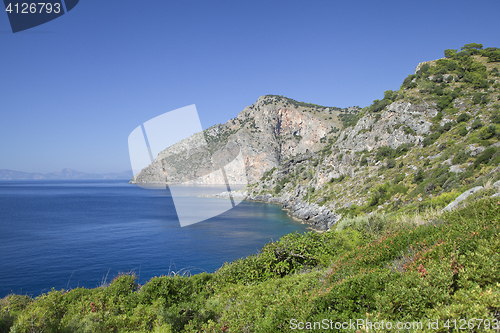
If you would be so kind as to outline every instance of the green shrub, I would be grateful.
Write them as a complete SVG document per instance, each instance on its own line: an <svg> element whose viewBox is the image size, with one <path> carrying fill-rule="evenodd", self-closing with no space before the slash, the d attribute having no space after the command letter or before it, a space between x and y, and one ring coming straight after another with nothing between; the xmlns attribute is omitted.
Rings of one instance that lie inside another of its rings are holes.
<svg viewBox="0 0 500 333"><path fill-rule="evenodd" d="M476 104L485 105L489 102L488 95L483 93L475 93L473 97L473 103Z"/></svg>
<svg viewBox="0 0 500 333"><path fill-rule="evenodd" d="M394 178L393 184L395 185L401 183L399 182L403 181L405 177L404 173L398 173Z"/></svg>
<svg viewBox="0 0 500 333"><path fill-rule="evenodd" d="M454 123L455 122L448 122L446 123L442 126L440 126L439 131L442 133L446 131L446 132L450 130L453 127Z"/></svg>
<svg viewBox="0 0 500 333"><path fill-rule="evenodd" d="M479 165L483 164L487 164L491 161L490 160L499 150L498 148L494 148L490 147L491 148L488 148L479 155L478 156L474 162L474 166L476 169Z"/></svg>
<svg viewBox="0 0 500 333"><path fill-rule="evenodd" d="M437 102L438 109L441 110L441 111L451 107L452 105L453 98L449 95L445 95L445 96L440 97Z"/></svg>
<svg viewBox="0 0 500 333"><path fill-rule="evenodd" d="M422 142L423 147L426 147L432 144L440 137L441 133L437 132L434 132L427 136L426 136Z"/></svg>
<svg viewBox="0 0 500 333"><path fill-rule="evenodd" d="M375 154L375 159L378 161L382 160L386 158L394 157L395 155L395 150L389 146L381 146L377 151L376 156Z"/></svg>
<svg viewBox="0 0 500 333"><path fill-rule="evenodd" d="M374 100L372 105L370 107L369 111L372 112L377 112L382 111L385 107L391 103L391 101L386 99L381 100L375 99L377 100Z"/></svg>
<svg viewBox="0 0 500 333"><path fill-rule="evenodd" d="M488 57L488 62L500 62L500 49L498 48L493 47L491 48L484 49L482 55Z"/></svg>
<svg viewBox="0 0 500 333"><path fill-rule="evenodd" d="M471 117L470 115L466 113L464 113L460 114L457 118L457 123L466 122L468 122L469 121Z"/></svg>
<svg viewBox="0 0 500 333"><path fill-rule="evenodd" d="M396 152L395 157L397 157L401 156L405 154L410 150L412 146L409 144L404 143L404 144L399 145L396 149Z"/></svg>
<svg viewBox="0 0 500 333"><path fill-rule="evenodd" d="M283 187L283 186L278 184L278 185L275 186L274 191L274 192L276 195L280 193Z"/></svg>
<svg viewBox="0 0 500 333"><path fill-rule="evenodd" d="M457 54L457 49L446 49L445 51L444 49L444 54L446 58L452 59L456 58Z"/></svg>
<svg viewBox="0 0 500 333"><path fill-rule="evenodd" d="M481 128L478 133L478 138L480 138L482 140L486 140L491 138L497 134L497 130L495 125L493 124L489 125L489 126Z"/></svg>
<svg viewBox="0 0 500 333"><path fill-rule="evenodd" d="M403 88L408 89L415 88L417 85L417 83L411 81L417 76L415 75L408 75L408 77L403 81L402 86Z"/></svg>
<svg viewBox="0 0 500 333"><path fill-rule="evenodd" d="M396 161L393 159L388 159L386 164L386 168L389 169L394 168L396 165Z"/></svg>
<svg viewBox="0 0 500 333"><path fill-rule="evenodd" d="M472 130L473 129L477 129L483 126L483 125L480 118L476 118L471 125Z"/></svg>
<svg viewBox="0 0 500 333"><path fill-rule="evenodd" d="M412 129L408 126L404 126L403 129L404 133L407 134L414 135L414 136L418 134Z"/></svg>
<svg viewBox="0 0 500 333"><path fill-rule="evenodd" d="M338 115L339 120L342 122L344 128L355 126L360 118L359 114L358 113L354 114L346 113L342 113Z"/></svg>
<svg viewBox="0 0 500 333"><path fill-rule="evenodd" d="M431 119L433 123L439 123L442 119L444 115L443 112L438 112L436 116L432 118Z"/></svg>
<svg viewBox="0 0 500 333"><path fill-rule="evenodd" d="M413 183L419 184L420 183L425 179L425 175L424 170L420 169L415 173L413 180Z"/></svg>
<svg viewBox="0 0 500 333"><path fill-rule="evenodd" d="M463 150L461 150L456 154L452 160L452 163L455 164L462 164L466 162L470 156L470 153Z"/></svg>
<svg viewBox="0 0 500 333"><path fill-rule="evenodd" d="M417 79L424 77L426 77L430 74L429 73L431 67L428 63L424 63L417 72L416 75Z"/></svg>
<svg viewBox="0 0 500 333"><path fill-rule="evenodd" d="M458 126L458 134L463 137L467 135L468 133L468 131L465 125L463 123Z"/></svg>

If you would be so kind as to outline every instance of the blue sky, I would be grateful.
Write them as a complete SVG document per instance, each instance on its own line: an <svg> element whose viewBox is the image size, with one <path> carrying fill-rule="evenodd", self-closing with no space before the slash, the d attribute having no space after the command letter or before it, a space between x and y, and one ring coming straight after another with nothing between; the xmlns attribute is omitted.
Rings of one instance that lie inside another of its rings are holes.
<svg viewBox="0 0 500 333"><path fill-rule="evenodd" d="M471 42L500 47L500 0L380 1L168 1L158 0L136 1L81 1L72 11L55 20L24 32L12 34L6 13L0 15L0 116L0 168L31 172L53 172L67 167L86 172L117 172L130 169L127 142L128 134L140 124L165 112L196 103L203 129L234 117L245 107L255 102L259 96L269 94L283 95L297 100L330 106L346 107L353 105L366 106L389 89L396 90L419 62L443 57L443 49L460 47Z"/></svg>

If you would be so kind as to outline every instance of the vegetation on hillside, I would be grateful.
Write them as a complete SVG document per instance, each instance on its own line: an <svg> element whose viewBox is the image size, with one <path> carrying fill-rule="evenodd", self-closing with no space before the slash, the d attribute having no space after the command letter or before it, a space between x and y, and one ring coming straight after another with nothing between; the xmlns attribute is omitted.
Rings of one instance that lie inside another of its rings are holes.
<svg viewBox="0 0 500 333"><path fill-rule="evenodd" d="M169 276L155 277L142 286L138 285L134 274L117 276L110 285L93 289L53 290L34 299L20 295L10 295L0 301L0 332L56 332L289 332L294 324L310 322L313 332L325 332L324 319L340 322L359 319L375 322L421 322L425 331L437 331L428 328L429 322L439 320L439 332L448 331L447 325L453 329L453 320L475 326L471 331L497 331L500 318L500 202L496 198L473 201L467 209L444 214L428 211L424 214L395 216L376 214L366 218L347 219L337 226L337 230L325 233L290 234L265 246L259 253L225 265L215 273L189 276ZM366 331L357 325L355 329L340 330L347 332Z"/></svg>
<svg viewBox="0 0 500 333"><path fill-rule="evenodd" d="M442 208L467 189L484 184L489 180L497 181L500 177L496 170L500 161L500 62L495 55L500 49L492 48L483 49L481 44L472 43L464 46L460 52L445 50L445 58L420 64L415 74L408 76L398 91L386 90L383 100L378 100L358 113L338 115L345 127L354 126L362 118L372 117L379 121L386 107L397 101L423 105L428 109L434 109L438 112L430 121L430 130L422 135L419 143L405 143L395 147L387 145L361 151L341 151L333 134L327 139L329 143L320 153L297 165L286 175L286 184L279 178L282 172L276 172L277 178L271 176L250 188L253 195L280 195L284 192L293 193L299 185L308 188L305 198L307 202L331 207L339 213L357 216L380 210L385 212L414 211L439 204ZM403 123L384 130L390 135L397 130L415 138L414 142L418 142L416 131ZM328 173L333 163L338 170L345 172L326 182L319 180L315 175ZM357 136L367 133L371 129L362 129ZM267 190L263 190L261 184L265 184ZM279 191L272 191L278 185Z"/></svg>

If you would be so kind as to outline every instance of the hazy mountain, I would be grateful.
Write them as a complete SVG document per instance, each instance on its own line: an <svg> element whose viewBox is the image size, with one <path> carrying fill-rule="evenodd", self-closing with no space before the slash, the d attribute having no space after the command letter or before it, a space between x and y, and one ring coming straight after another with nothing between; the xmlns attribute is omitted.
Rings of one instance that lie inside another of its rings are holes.
<svg viewBox="0 0 500 333"><path fill-rule="evenodd" d="M66 168L59 171L51 173L33 173L17 171L6 169L0 169L0 180L38 180L77 179L83 180L100 179L129 179L133 176L131 171L125 171L117 173L105 173L101 174L93 173L86 173L67 168Z"/></svg>

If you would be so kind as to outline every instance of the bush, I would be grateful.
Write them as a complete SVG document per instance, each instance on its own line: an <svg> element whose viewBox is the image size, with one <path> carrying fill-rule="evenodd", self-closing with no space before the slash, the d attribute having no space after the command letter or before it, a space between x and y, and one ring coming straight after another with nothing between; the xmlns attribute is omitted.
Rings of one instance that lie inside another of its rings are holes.
<svg viewBox="0 0 500 333"><path fill-rule="evenodd" d="M417 79L419 78L426 77L428 76L431 66L427 63L424 63L417 72L416 75Z"/></svg>
<svg viewBox="0 0 500 333"><path fill-rule="evenodd" d="M412 82L413 79L416 78L416 75L408 75L408 76L403 82L402 87L406 89L416 88L417 84L416 82Z"/></svg>
<svg viewBox="0 0 500 333"><path fill-rule="evenodd" d="M390 169L395 167L396 165L396 161L393 159L388 159L386 165L387 169Z"/></svg>
<svg viewBox="0 0 500 333"><path fill-rule="evenodd" d="M500 49L495 47L484 49L482 55L488 57L488 62L500 62Z"/></svg>
<svg viewBox="0 0 500 333"><path fill-rule="evenodd" d="M421 169L419 169L414 176L413 180L414 181L412 182L417 184L423 182L423 181L425 178L425 174L423 170Z"/></svg>
<svg viewBox="0 0 500 333"><path fill-rule="evenodd" d="M274 192L276 195L280 193L283 188L283 186L278 184L278 185L275 186L274 191Z"/></svg>
<svg viewBox="0 0 500 333"><path fill-rule="evenodd" d="M488 148L479 155L474 162L474 166L476 169L479 165L484 164L488 164L490 160L497 151L498 149L490 147L491 148Z"/></svg>
<svg viewBox="0 0 500 333"><path fill-rule="evenodd" d="M399 145L396 149L396 156L394 157L398 157L403 155L409 151L411 151L410 150L412 146L409 144L404 143L404 144Z"/></svg>
<svg viewBox="0 0 500 333"><path fill-rule="evenodd" d="M458 122L456 123L467 122L471 119L471 116L470 115L466 113L463 113L458 116L456 121Z"/></svg>
<svg viewBox="0 0 500 333"><path fill-rule="evenodd" d="M370 234L380 234L384 227L388 223L387 217L383 214L379 214L375 213L369 216L367 215L358 216L354 217L348 216L342 219L338 225L337 224L336 230L340 231L349 228L362 232L366 232Z"/></svg>
<svg viewBox="0 0 500 333"><path fill-rule="evenodd" d="M458 130L458 134L463 137L467 135L468 133L468 131L465 125L464 124L460 124L462 125L459 125Z"/></svg>
<svg viewBox="0 0 500 333"><path fill-rule="evenodd" d="M478 136L481 140L486 140L491 138L497 134L497 130L495 125L493 124L492 124L487 127L484 127L479 131Z"/></svg>
<svg viewBox="0 0 500 333"><path fill-rule="evenodd" d="M432 144L440 137L441 133L437 132L433 133L432 133L426 137L425 137L423 141L422 140L423 147L426 147Z"/></svg>
<svg viewBox="0 0 500 333"><path fill-rule="evenodd" d="M493 114L491 117L491 121L496 124L500 124L500 113L496 112L498 113Z"/></svg>
<svg viewBox="0 0 500 333"><path fill-rule="evenodd" d="M393 184L396 185L400 183L400 182L404 180L405 176L404 173L401 173L397 174L394 178Z"/></svg>
<svg viewBox="0 0 500 333"><path fill-rule="evenodd" d="M369 111L372 112L377 112L381 111L388 105L392 102L392 101L385 99L381 100L375 99L377 100L374 100L372 105L370 106Z"/></svg>
<svg viewBox="0 0 500 333"><path fill-rule="evenodd" d="M476 118L471 125L472 130L473 129L477 129L483 126L482 122L481 122L480 118Z"/></svg>
<svg viewBox="0 0 500 333"><path fill-rule="evenodd" d="M412 129L408 126L404 126L403 129L404 133L407 134L415 136L418 134Z"/></svg>
<svg viewBox="0 0 500 333"><path fill-rule="evenodd" d="M437 102L438 109L442 111L443 110L451 107L452 105L453 98L449 95L445 95L440 97Z"/></svg>
<svg viewBox="0 0 500 333"><path fill-rule="evenodd" d="M488 96L487 94L479 93L475 93L473 97L473 103L475 104L486 105L489 101Z"/></svg>
<svg viewBox="0 0 500 333"><path fill-rule="evenodd" d="M445 51L444 49L444 54L446 58L451 59L452 59L456 58L457 54L457 49L446 49Z"/></svg>
<svg viewBox="0 0 500 333"><path fill-rule="evenodd" d="M438 112L436 116L432 118L431 119L433 123L439 123L442 119L444 115L443 112Z"/></svg>
<svg viewBox="0 0 500 333"><path fill-rule="evenodd" d="M379 161L389 157L394 157L395 155L395 150L389 146L383 146L378 149L376 154L375 157L376 160Z"/></svg>
<svg viewBox="0 0 500 333"><path fill-rule="evenodd" d="M448 131L453 127L454 123L455 122L448 122L446 123L438 129L442 133L446 131Z"/></svg>
<svg viewBox="0 0 500 333"><path fill-rule="evenodd" d="M352 114L342 113L338 115L339 120L342 122L344 128L350 127L351 126L355 126L360 118L359 114Z"/></svg>
<svg viewBox="0 0 500 333"><path fill-rule="evenodd" d="M455 164L462 164L466 162L470 156L470 153L463 150L461 150L456 154L452 160L452 163Z"/></svg>

